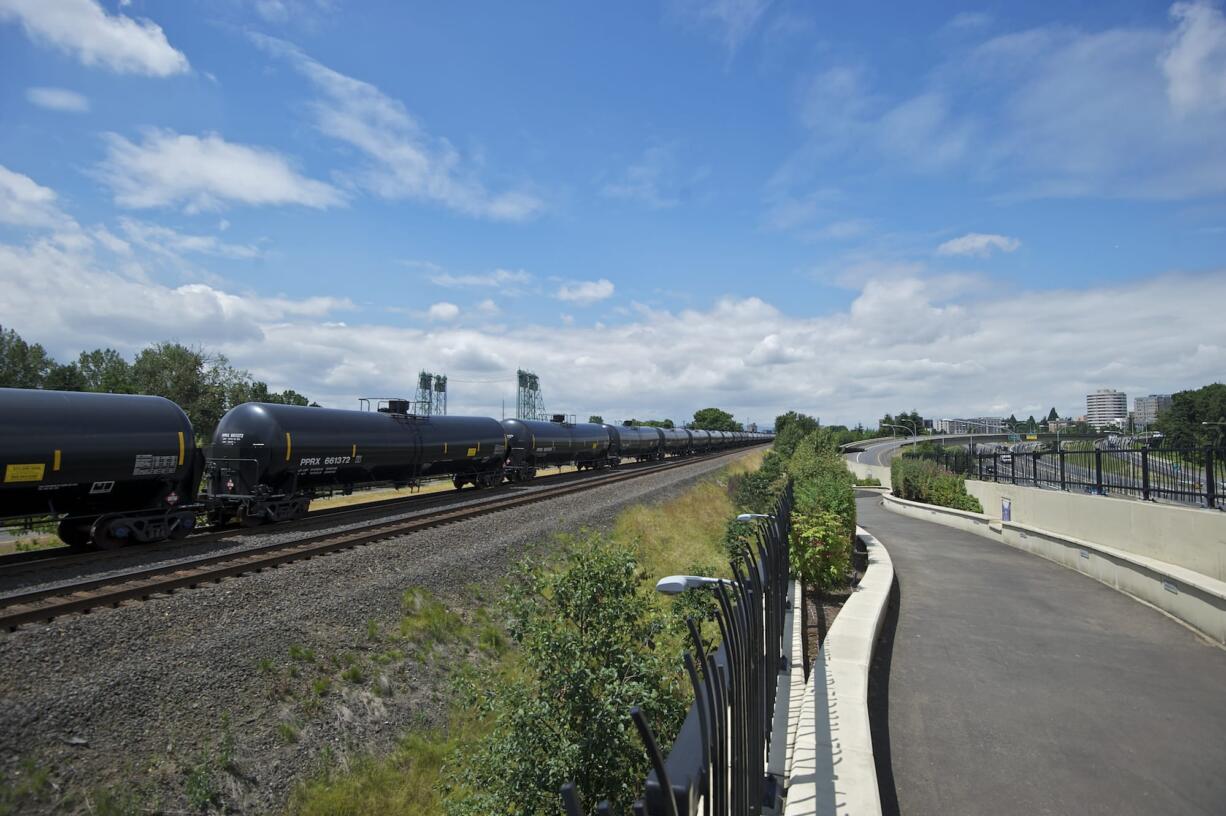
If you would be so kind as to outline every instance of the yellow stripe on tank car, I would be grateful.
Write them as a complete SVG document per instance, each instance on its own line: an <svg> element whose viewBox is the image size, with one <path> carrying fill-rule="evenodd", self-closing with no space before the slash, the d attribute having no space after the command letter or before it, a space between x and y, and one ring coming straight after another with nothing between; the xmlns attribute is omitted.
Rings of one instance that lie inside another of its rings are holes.
<svg viewBox="0 0 1226 816"><path fill-rule="evenodd" d="M185 461L185 437L184 432L180 431L178 435L179 454L178 455L178 463L181 467ZM57 457L55 470L58 470L58 454Z"/></svg>
<svg viewBox="0 0 1226 816"><path fill-rule="evenodd" d="M354 443L352 447L351 457L356 459L356 443Z"/></svg>
<svg viewBox="0 0 1226 816"><path fill-rule="evenodd" d="M448 449L448 443L444 441L444 449L443 453L447 455Z"/></svg>
<svg viewBox="0 0 1226 816"><path fill-rule="evenodd" d="M291 460L292 446L292 440L290 432L285 432L286 448L285 461L289 462Z"/></svg>
<svg viewBox="0 0 1226 816"><path fill-rule="evenodd" d="M52 470L56 472L60 471L61 467L61 455L62 453L60 449L55 449L53 456L53 463Z"/></svg>

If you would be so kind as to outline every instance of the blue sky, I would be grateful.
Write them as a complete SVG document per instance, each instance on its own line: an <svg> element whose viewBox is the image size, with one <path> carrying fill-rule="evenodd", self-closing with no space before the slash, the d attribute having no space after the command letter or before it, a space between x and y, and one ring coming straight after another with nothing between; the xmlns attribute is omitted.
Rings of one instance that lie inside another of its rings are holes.
<svg viewBox="0 0 1226 816"><path fill-rule="evenodd" d="M1226 371L1226 332L1220 319L1226 271L1226 19L1215 3L817 5L756 0L676 0L659 4L426 4L291 0L189 2L0 0L0 285L0 321L64 357L101 345L129 352L162 338L205 345L279 387L294 387L330 405L349 406L358 394L407 391L422 366L453 377L452 410L495 413L519 364L541 373L548 406L568 413L681 417L712 403L761 422L790 407L848 423L911 407L929 415L1083 413L1085 392L1107 385L1143 394L1199 386Z"/></svg>

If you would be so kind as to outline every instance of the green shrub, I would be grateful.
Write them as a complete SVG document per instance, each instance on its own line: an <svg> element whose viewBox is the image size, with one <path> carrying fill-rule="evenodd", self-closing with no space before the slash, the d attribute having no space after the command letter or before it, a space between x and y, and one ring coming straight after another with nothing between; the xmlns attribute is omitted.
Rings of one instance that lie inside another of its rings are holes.
<svg viewBox="0 0 1226 816"><path fill-rule="evenodd" d="M891 476L894 495L910 500L978 513L984 512L980 502L966 491L964 478L947 470L934 461L917 458L899 457L891 462Z"/></svg>
<svg viewBox="0 0 1226 816"><path fill-rule="evenodd" d="M790 549L792 573L808 584L828 589L845 584L851 571L854 528L849 532L844 518L837 513L827 510L820 510L811 515L799 512L793 514L792 540Z"/></svg>
<svg viewBox="0 0 1226 816"><path fill-rule="evenodd" d="M520 649L516 672L486 672L467 685L465 694L491 726L487 736L453 768L448 810L451 814L556 814L559 808L558 791L564 782L574 780L585 802L609 797L621 813L627 811L649 769L646 756L627 711L637 704L648 714L661 744L670 745L684 716L687 703L675 652L657 649L654 642L663 635L668 621L652 592L639 581L639 567L631 549L593 536L578 542L556 572L523 567L511 582L506 607L509 633Z"/></svg>

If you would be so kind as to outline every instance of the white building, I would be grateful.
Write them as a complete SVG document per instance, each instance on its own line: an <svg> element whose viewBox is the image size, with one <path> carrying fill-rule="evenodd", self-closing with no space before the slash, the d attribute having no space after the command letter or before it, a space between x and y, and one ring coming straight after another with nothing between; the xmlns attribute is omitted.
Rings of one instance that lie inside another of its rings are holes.
<svg viewBox="0 0 1226 816"><path fill-rule="evenodd" d="M1087 421L1094 429L1099 430L1109 427L1123 427L1126 423L1128 414L1126 393L1112 389L1099 389L1086 397L1087 407Z"/></svg>
<svg viewBox="0 0 1226 816"><path fill-rule="evenodd" d="M968 419L952 418L938 419L934 424L934 429L937 433L948 434L1003 434L1008 433L1005 419L997 417L981 417Z"/></svg>

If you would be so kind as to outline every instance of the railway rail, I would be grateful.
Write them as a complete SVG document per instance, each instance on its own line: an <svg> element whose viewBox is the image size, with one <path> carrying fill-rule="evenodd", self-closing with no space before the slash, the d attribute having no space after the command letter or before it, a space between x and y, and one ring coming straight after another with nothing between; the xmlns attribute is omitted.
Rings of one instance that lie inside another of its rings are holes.
<svg viewBox="0 0 1226 816"><path fill-rule="evenodd" d="M697 461L709 461L744 453L743 449L697 458L686 458L562 484L518 495L503 495L484 501L404 519L372 524L358 529L326 532L313 536L209 556L16 594L0 599L0 629L11 631L24 624L105 607L114 607L131 600L145 601L154 596L279 566L505 510L528 505L682 467Z"/></svg>
<svg viewBox="0 0 1226 816"><path fill-rule="evenodd" d="M344 523L349 519L358 520L366 516L421 509L471 500L478 495L485 497L505 493L515 485L506 484L478 491L474 490L436 492L399 496L352 505L314 510L301 520L281 523L275 526L203 528L184 539L130 546L116 549L79 551L66 546L0 555L0 579L61 566L113 561L166 551L180 550L253 535L299 532L326 524ZM538 476L532 484L540 484L544 481L587 477L583 473L575 471ZM642 465L622 465L620 471L632 471Z"/></svg>

